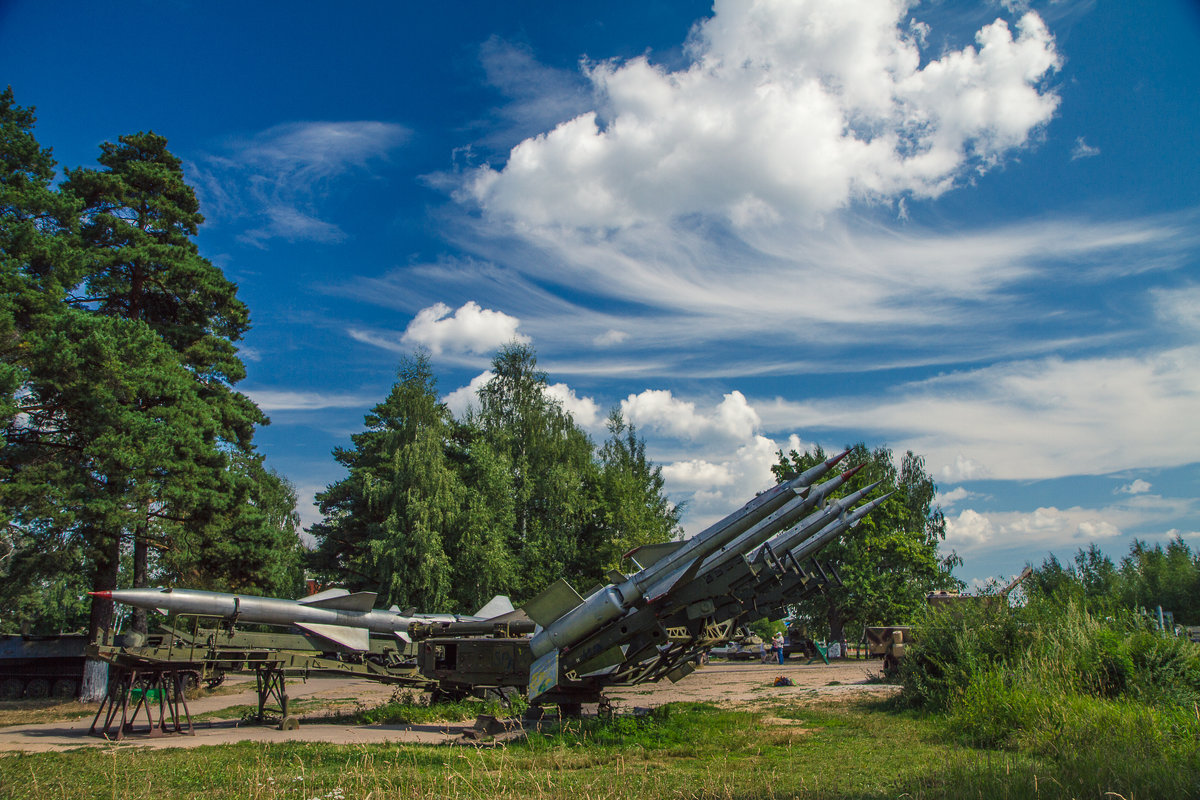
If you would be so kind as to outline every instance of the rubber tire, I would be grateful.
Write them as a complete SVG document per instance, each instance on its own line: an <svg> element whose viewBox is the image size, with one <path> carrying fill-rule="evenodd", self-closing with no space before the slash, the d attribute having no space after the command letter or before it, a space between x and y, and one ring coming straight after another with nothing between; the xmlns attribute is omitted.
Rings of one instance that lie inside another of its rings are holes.
<svg viewBox="0 0 1200 800"><path fill-rule="evenodd" d="M51 685L49 680L41 678L36 678L29 681L26 687L25 693L27 698L38 699L49 697L51 692Z"/></svg>
<svg viewBox="0 0 1200 800"><path fill-rule="evenodd" d="M77 695L78 689L78 682L71 678L60 678L54 682L51 693L54 698L67 700L73 698Z"/></svg>
<svg viewBox="0 0 1200 800"><path fill-rule="evenodd" d="M8 678L0 682L0 699L7 700L15 700L23 697L25 690L25 683L23 679L17 678Z"/></svg>

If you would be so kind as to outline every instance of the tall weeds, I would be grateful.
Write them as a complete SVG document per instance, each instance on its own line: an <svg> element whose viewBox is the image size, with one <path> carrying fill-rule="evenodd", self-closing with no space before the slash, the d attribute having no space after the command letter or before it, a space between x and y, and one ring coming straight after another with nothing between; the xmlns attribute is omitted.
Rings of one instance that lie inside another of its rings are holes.
<svg viewBox="0 0 1200 800"><path fill-rule="evenodd" d="M1104 793L1200 797L1200 646L1153 631L1145 620L1131 613L1100 620L1077 604L1036 597L1022 608L981 604L948 611L931 611L916 629L915 642L901 667L904 703L945 714L952 732L968 745L1006 749L1053 759L1069 782L1070 790L1101 797Z"/></svg>

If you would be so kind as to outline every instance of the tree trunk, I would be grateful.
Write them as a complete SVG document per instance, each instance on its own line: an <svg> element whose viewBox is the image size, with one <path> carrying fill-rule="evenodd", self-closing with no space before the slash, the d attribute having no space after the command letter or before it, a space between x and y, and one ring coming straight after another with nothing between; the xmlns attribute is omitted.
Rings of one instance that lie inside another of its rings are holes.
<svg viewBox="0 0 1200 800"><path fill-rule="evenodd" d="M113 537L111 542L100 542L96 549L97 554L93 584L93 591L115 590L119 564L119 537ZM88 659L85 668L79 700L86 702L100 702L104 697L107 686L108 666L105 662ZM112 627L114 614L113 604L111 600L93 597L89 626L89 641L95 641ZM100 532L93 532L93 540L108 538Z"/></svg>
<svg viewBox="0 0 1200 800"><path fill-rule="evenodd" d="M840 608L831 601L828 606L827 620L829 625L830 632L829 641L833 642L835 641L840 642L845 638L844 633L844 619Z"/></svg>
<svg viewBox="0 0 1200 800"><path fill-rule="evenodd" d="M135 532L134 543L133 588L144 588L148 586L148 559L147 526L143 524ZM143 635L148 634L148 610L136 606L132 611L130 621L130 630Z"/></svg>

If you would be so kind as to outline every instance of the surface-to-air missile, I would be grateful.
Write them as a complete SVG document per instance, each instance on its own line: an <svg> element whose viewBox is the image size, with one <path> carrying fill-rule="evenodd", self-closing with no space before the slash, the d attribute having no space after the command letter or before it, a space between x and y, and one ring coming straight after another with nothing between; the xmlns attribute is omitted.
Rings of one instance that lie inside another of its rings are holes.
<svg viewBox="0 0 1200 800"><path fill-rule="evenodd" d="M605 680L617 683L636 683L666 677L677 679L691 671L690 662L704 649L723 642L741 621L775 614L812 593L840 580L835 571L811 559L820 549L855 526L885 500L886 495L856 508L852 507L877 486L873 484L846 497L835 500L781 533L775 525L769 541L734 558L711 558L702 563L693 578L629 611L613 623L600 627L573 647L559 653L562 673L587 676L606 673ZM841 483L854 472L848 471L829 483ZM807 570L799 562L807 559L811 562ZM762 541L761 533L748 541ZM552 676L541 678L548 685Z"/></svg>
<svg viewBox="0 0 1200 800"><path fill-rule="evenodd" d="M514 610L507 597L497 596L473 615L403 613L398 607L375 609L376 593L331 589L297 600L184 589L143 588L92 592L93 596L141 608L156 609L165 614L179 614L220 617L228 621L298 627L347 649L361 651L370 649L370 632L392 634L409 643L409 625L436 622L479 622L498 619Z"/></svg>
<svg viewBox="0 0 1200 800"><path fill-rule="evenodd" d="M555 687L564 673L588 674L604 670L618 670L662 656L669 632L667 622L672 617L708 624L719 597L758 575L761 569L748 558L761 552L770 540L784 531L786 553L809 537L820 537L823 543L833 539L824 529L840 525L839 534L862 518L861 514L849 523L851 505L866 495L867 489L839 502L827 503L831 494L853 474L850 470L820 485L814 484L847 454L842 453L763 493L732 514L686 542L643 548L634 554L638 571L631 575L610 572L610 583L582 597L562 580L523 606L522 610L543 628L529 642L533 661L528 688L531 700ZM825 509L805 517L813 508L825 503Z"/></svg>

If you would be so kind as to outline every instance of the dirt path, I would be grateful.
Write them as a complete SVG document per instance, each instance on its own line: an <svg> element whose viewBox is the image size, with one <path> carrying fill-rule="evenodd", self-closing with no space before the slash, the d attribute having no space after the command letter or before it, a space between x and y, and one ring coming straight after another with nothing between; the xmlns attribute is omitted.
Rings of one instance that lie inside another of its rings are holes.
<svg viewBox="0 0 1200 800"><path fill-rule="evenodd" d="M304 706L309 718L298 730L282 731L266 726L243 725L238 718L197 722L194 735L168 735L152 739L142 732L127 735L120 744L87 734L93 717L43 724L0 727L0 752L62 751L83 747L191 747L246 741L273 742L316 741L343 744L351 743L390 742L441 744L460 741L470 723L407 726L326 724L319 721L322 706L362 704L368 706L382 704L392 695L391 687L367 681L333 677L288 682L287 690L290 700L324 701ZM669 682L612 690L609 694L617 709L652 707L675 701L705 701L729 707L760 705L763 701L789 699L806 701L864 696L882 696L893 693L897 688L867 681L878 676L878 661L852 661L806 665L796 659L784 665L714 662L674 685ZM243 691L203 698L188 703L193 716L233 707L257 704L253 680L233 678L234 686L245 686ZM774 687L776 677L788 677L794 686ZM140 718L139 731L145 731L144 717Z"/></svg>

